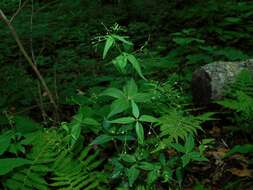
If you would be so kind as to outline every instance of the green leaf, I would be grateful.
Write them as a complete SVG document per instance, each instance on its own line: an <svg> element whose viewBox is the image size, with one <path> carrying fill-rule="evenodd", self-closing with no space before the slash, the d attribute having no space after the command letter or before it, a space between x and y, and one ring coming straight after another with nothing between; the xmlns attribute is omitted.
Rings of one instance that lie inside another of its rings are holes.
<svg viewBox="0 0 253 190"><path fill-rule="evenodd" d="M149 171L154 170L159 170L160 169L160 165L155 164L153 163L145 162L141 162L138 164L138 168Z"/></svg>
<svg viewBox="0 0 253 190"><path fill-rule="evenodd" d="M186 152L185 147L180 144L176 143L177 144L171 144L172 147L178 151L184 153Z"/></svg>
<svg viewBox="0 0 253 190"><path fill-rule="evenodd" d="M116 119L108 122L112 123L125 124L129 124L134 122L135 120L135 118L131 117L123 117L121 118Z"/></svg>
<svg viewBox="0 0 253 190"><path fill-rule="evenodd" d="M129 183L129 185L131 188L138 177L140 173L140 172L137 168L136 170L136 166L134 165L130 167L127 171L127 175Z"/></svg>
<svg viewBox="0 0 253 190"><path fill-rule="evenodd" d="M24 165L31 164L31 161L26 159L18 158L3 158L5 159L0 159L0 176L3 175L7 174L8 173L13 170L13 169Z"/></svg>
<svg viewBox="0 0 253 190"><path fill-rule="evenodd" d="M95 138L96 139L92 141L91 145L99 144L97 145L102 144L103 144L112 140L113 140L113 137L105 134L103 135L101 135Z"/></svg>
<svg viewBox="0 0 253 190"><path fill-rule="evenodd" d="M132 100L131 99L132 109L132 114L133 114L135 118L139 118L139 113L140 115L139 109L136 103Z"/></svg>
<svg viewBox="0 0 253 190"><path fill-rule="evenodd" d="M73 124L71 127L71 134L72 140L71 141L71 145L74 145L76 141L77 141L80 136L81 132L81 127L80 123L75 123L77 124Z"/></svg>
<svg viewBox="0 0 253 190"><path fill-rule="evenodd" d="M182 167L178 167L176 170L176 178L179 185L181 187L183 180L183 168Z"/></svg>
<svg viewBox="0 0 253 190"><path fill-rule="evenodd" d="M208 161L208 159L202 156L201 156L199 152L194 152L196 151L192 152L191 152L188 154L191 159L195 161Z"/></svg>
<svg viewBox="0 0 253 190"><path fill-rule="evenodd" d="M140 77L144 79L145 81L146 79L143 75L141 69L139 61L135 58L135 56L131 54L127 54L127 58L128 60L132 65L135 70L136 70Z"/></svg>
<svg viewBox="0 0 253 190"><path fill-rule="evenodd" d="M154 123L159 121L159 120L152 116L148 115L143 115L138 119L143 122L147 122Z"/></svg>
<svg viewBox="0 0 253 190"><path fill-rule="evenodd" d="M106 37L106 41L103 54L103 60L105 58L109 50L113 44L114 42L114 38L112 36L108 35Z"/></svg>
<svg viewBox="0 0 253 190"><path fill-rule="evenodd" d="M107 89L100 94L103 96L110 96L116 98L123 98L124 96L123 92L120 90L116 88L109 88Z"/></svg>
<svg viewBox="0 0 253 190"><path fill-rule="evenodd" d="M233 147L230 151L225 154L224 158L226 158L236 153L246 154L248 153L252 153L253 151L253 144L245 144L243 145L237 145Z"/></svg>
<svg viewBox="0 0 253 190"><path fill-rule="evenodd" d="M16 116L14 119L14 120L16 124L17 131L23 133L21 134L25 134L33 132L39 130L43 129L42 128L39 124L30 119L26 117L20 116Z"/></svg>
<svg viewBox="0 0 253 190"><path fill-rule="evenodd" d="M120 72L125 73L125 68L127 64L127 58L126 53L122 52L124 53L122 53L114 59L113 60L112 62L114 65Z"/></svg>
<svg viewBox="0 0 253 190"><path fill-rule="evenodd" d="M128 99L132 99L134 95L135 96L138 92L138 88L134 80L132 78L131 80L127 82L127 83L124 87L124 91L126 95L127 93Z"/></svg>
<svg viewBox="0 0 253 190"><path fill-rule="evenodd" d="M186 46L192 43L193 42L195 42L203 44L203 43L206 41L195 38L187 37L175 37L177 38L173 38L173 41L177 44L181 46Z"/></svg>
<svg viewBox="0 0 253 190"><path fill-rule="evenodd" d="M194 147L195 143L194 145L194 139L192 135L189 135L187 139L186 138L185 147L186 153L188 153L192 151Z"/></svg>
<svg viewBox="0 0 253 190"><path fill-rule="evenodd" d="M129 105L129 102L125 99L118 99L114 101L113 102L111 106L111 110L108 116L108 118L112 116L122 112L128 109Z"/></svg>
<svg viewBox="0 0 253 190"><path fill-rule="evenodd" d="M150 101L153 95L149 93L139 93L135 94L132 98L134 101L138 103L139 102L146 102Z"/></svg>
<svg viewBox="0 0 253 190"><path fill-rule="evenodd" d="M147 178L147 182L149 185L155 182L158 178L160 176L159 171L160 170L152 170L154 171L150 171L148 174Z"/></svg>
<svg viewBox="0 0 253 190"><path fill-rule="evenodd" d="M163 170L162 177L165 179L161 182L167 182L172 179L173 173L174 172L170 169L166 169L164 172Z"/></svg>
<svg viewBox="0 0 253 190"><path fill-rule="evenodd" d="M87 118L89 117L85 118L82 120L82 123L88 125L98 126L101 124L94 119L92 118Z"/></svg>
<svg viewBox="0 0 253 190"><path fill-rule="evenodd" d="M125 162L134 163L136 162L136 160L135 156L128 154L122 154L121 157L121 159L125 161Z"/></svg>
<svg viewBox="0 0 253 190"><path fill-rule="evenodd" d="M128 41L124 38L127 38L125 36L121 36L113 34L111 36L116 39L124 43L125 44L127 44L131 46L134 44L132 42Z"/></svg>
<svg viewBox="0 0 253 190"><path fill-rule="evenodd" d="M137 121L135 126L138 142L139 144L143 144L144 142L144 130L142 125L140 125L142 124L138 122Z"/></svg>
<svg viewBox="0 0 253 190"><path fill-rule="evenodd" d="M191 159L192 158L187 155L189 154L186 154L181 157L183 163L183 167L185 167L190 161Z"/></svg>
<svg viewBox="0 0 253 190"><path fill-rule="evenodd" d="M10 145L12 136L12 130L11 132L10 130L6 132L1 135L0 136L0 155L1 155L7 150Z"/></svg>

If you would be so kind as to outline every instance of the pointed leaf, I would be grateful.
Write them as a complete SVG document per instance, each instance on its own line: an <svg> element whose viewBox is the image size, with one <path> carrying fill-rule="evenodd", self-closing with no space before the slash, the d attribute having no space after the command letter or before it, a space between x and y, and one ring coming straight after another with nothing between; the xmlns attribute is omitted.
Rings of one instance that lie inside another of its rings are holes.
<svg viewBox="0 0 253 190"><path fill-rule="evenodd" d="M103 144L112 140L113 140L113 137L105 134L106 135L101 135L97 137L96 138L96 139L92 141L91 145L99 144L97 145L102 144Z"/></svg>
<svg viewBox="0 0 253 190"><path fill-rule="evenodd" d="M31 161L26 159L18 158L3 158L5 159L0 159L0 176L3 175L7 174L8 173L13 170L13 169L24 165L31 164Z"/></svg>
<svg viewBox="0 0 253 190"><path fill-rule="evenodd" d="M111 34L112 37L124 43L125 44L131 45L132 47L133 43L129 41L128 41L125 39L126 37L113 34L112 36Z"/></svg>
<svg viewBox="0 0 253 190"><path fill-rule="evenodd" d="M107 34L106 41L103 54L103 60L105 58L109 50L113 44L114 42L114 38L112 36L108 35Z"/></svg>
<svg viewBox="0 0 253 190"><path fill-rule="evenodd" d="M127 64L127 57L125 53L124 52L118 56L114 59L113 60L112 62L115 66L120 72L125 73L125 71L126 73L125 68Z"/></svg>
<svg viewBox="0 0 253 190"><path fill-rule="evenodd" d="M131 117L123 117L121 118L116 119L108 122L112 123L125 124L129 124L134 122L135 120L135 118Z"/></svg>
<svg viewBox="0 0 253 190"><path fill-rule="evenodd" d="M138 119L143 122L147 122L154 123L159 121L159 120L152 116L148 115L143 115Z"/></svg>
<svg viewBox="0 0 253 190"><path fill-rule="evenodd" d="M134 80L132 78L124 87L124 93L127 94L128 98L128 99L132 99L138 92L138 88Z"/></svg>
<svg viewBox="0 0 253 190"><path fill-rule="evenodd" d="M105 96L110 96L116 98L123 98L124 96L123 92L120 90L116 88L109 88L107 89L100 94L100 95Z"/></svg>
<svg viewBox="0 0 253 190"><path fill-rule="evenodd" d="M136 170L136 166L134 165L130 167L131 168L127 170L127 175L129 183L129 185L131 188L138 177L140 173L140 172L137 168Z"/></svg>
<svg viewBox="0 0 253 190"><path fill-rule="evenodd" d="M10 145L11 140L12 136L12 131L8 131L6 132L1 135L0 136L0 155L1 155L7 150Z"/></svg>
<svg viewBox="0 0 253 190"><path fill-rule="evenodd" d="M136 126L135 126L138 142L139 144L143 144L144 142L144 130L142 125L138 122L136 122Z"/></svg>
<svg viewBox="0 0 253 190"><path fill-rule="evenodd" d="M158 178L160 176L159 171L155 170L151 171L148 173L147 179L147 182L149 185L155 182Z"/></svg>
<svg viewBox="0 0 253 190"><path fill-rule="evenodd" d="M186 140L185 145L185 149L187 153L191 152L193 150L195 143L194 144L194 139L192 135L189 135L187 139Z"/></svg>
<svg viewBox="0 0 253 190"><path fill-rule="evenodd" d="M132 163L136 162L136 160L135 156L128 154L122 154L121 157L121 159L125 161L125 162Z"/></svg>
<svg viewBox="0 0 253 190"><path fill-rule="evenodd" d="M139 109L136 103L132 100L131 99L132 109L132 114L133 114L135 118L139 118L139 116L140 112L139 114Z"/></svg>
<svg viewBox="0 0 253 190"><path fill-rule="evenodd" d="M113 102L111 106L111 111L108 116L108 118L112 116L122 112L128 109L129 105L129 102L125 99L118 99L114 101Z"/></svg>
<svg viewBox="0 0 253 190"><path fill-rule="evenodd" d="M145 80L147 79L143 76L140 65L138 61L135 57L136 56L131 55L133 54L128 54L127 58L128 60L132 65L135 70L136 70L140 77L144 79Z"/></svg>
<svg viewBox="0 0 253 190"><path fill-rule="evenodd" d="M181 157L183 163L183 167L184 167L190 162L191 158L186 154Z"/></svg>

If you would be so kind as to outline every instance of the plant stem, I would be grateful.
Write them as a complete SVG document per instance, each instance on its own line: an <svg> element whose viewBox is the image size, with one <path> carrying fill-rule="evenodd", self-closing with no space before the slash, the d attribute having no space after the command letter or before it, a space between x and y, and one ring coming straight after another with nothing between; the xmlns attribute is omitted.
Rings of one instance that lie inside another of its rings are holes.
<svg viewBox="0 0 253 190"><path fill-rule="evenodd" d="M52 94L47 85L43 77L38 69L36 65L33 61L31 57L29 56L20 40L18 35L15 29L5 15L1 9L0 10L0 15L10 30L16 42L22 53L34 71L42 85L49 98L49 99L53 106L55 110L56 115L58 115L58 107L54 99Z"/></svg>

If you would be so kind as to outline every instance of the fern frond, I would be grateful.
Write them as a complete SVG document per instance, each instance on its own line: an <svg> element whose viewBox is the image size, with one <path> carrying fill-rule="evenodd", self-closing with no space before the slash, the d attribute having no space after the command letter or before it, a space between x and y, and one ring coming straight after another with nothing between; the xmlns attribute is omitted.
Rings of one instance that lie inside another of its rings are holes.
<svg viewBox="0 0 253 190"><path fill-rule="evenodd" d="M52 170L48 167L50 163L54 162L58 152L55 152L55 145L59 138L55 131L46 132L38 131L39 132L32 133L26 136L26 139L21 143L27 144L31 144L33 147L31 151L26 155L28 159L33 162L27 167L23 168L18 169L20 170L14 171L14 175L13 175L8 179L4 182L4 186L11 190L25 190L30 189L47 190L49 186L45 179L45 175Z"/></svg>
<svg viewBox="0 0 253 190"><path fill-rule="evenodd" d="M169 146L173 141L178 142L181 138L181 140L186 141L185 140L189 134L193 134L193 135L197 133L197 130L202 130L201 124L205 121L210 120L213 113L209 113L198 116L184 115L184 113L180 111L174 109L167 112L169 113L163 116L159 119L160 131L161 131L160 136L162 140L160 144L158 149L162 149Z"/></svg>
<svg viewBox="0 0 253 190"><path fill-rule="evenodd" d="M51 130L40 131L26 135L25 140L22 141L23 144L32 146L31 150L26 153L26 160L31 161L26 166L18 167L12 172L5 176L5 180L3 183L4 187L9 190L32 190L30 189L39 190L57 189L72 190L82 190L103 189L107 176L102 172L98 172L98 168L104 160L98 159L99 151L91 151L89 146L82 151L73 153L68 147L67 142L65 142L62 134L58 130L50 129Z"/></svg>
<svg viewBox="0 0 253 190"><path fill-rule="evenodd" d="M67 152L67 150L63 151L59 156L56 162L54 163L53 168L54 171L53 174L54 177L50 178L53 182L49 186L55 187L62 190L84 190L97 189L102 186L102 185L106 180L106 176L101 172L97 172L95 169L101 164L103 160L98 160L99 151L95 151L95 153L89 155L90 148L86 147L80 154L78 158L74 158L74 156ZM67 158L66 155L70 155Z"/></svg>

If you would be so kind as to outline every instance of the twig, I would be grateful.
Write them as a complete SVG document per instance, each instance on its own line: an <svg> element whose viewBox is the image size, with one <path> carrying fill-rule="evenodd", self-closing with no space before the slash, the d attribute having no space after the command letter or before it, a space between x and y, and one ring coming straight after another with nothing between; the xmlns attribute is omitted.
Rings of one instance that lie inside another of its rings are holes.
<svg viewBox="0 0 253 190"><path fill-rule="evenodd" d="M20 40L18 35L15 29L5 15L1 9L0 10L0 15L10 30L12 34L22 53L34 71L41 83L48 96L51 103L52 103L55 110L55 112L58 116L58 107L54 99L52 94L47 85L43 77L35 64L30 56L29 56Z"/></svg>
<svg viewBox="0 0 253 190"><path fill-rule="evenodd" d="M28 0L26 0L22 5L20 4L18 9L17 10L13 15L9 21L11 23L12 23L14 19L19 13L26 4L27 4Z"/></svg>

